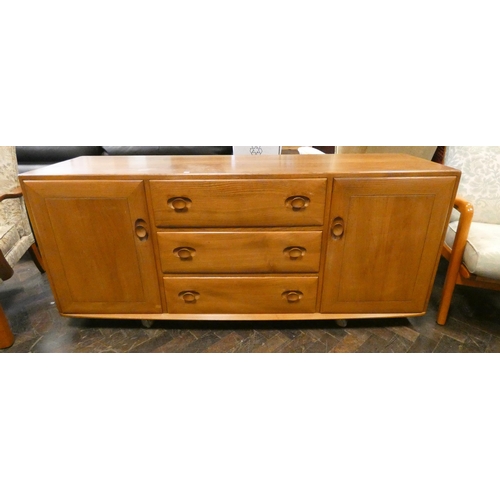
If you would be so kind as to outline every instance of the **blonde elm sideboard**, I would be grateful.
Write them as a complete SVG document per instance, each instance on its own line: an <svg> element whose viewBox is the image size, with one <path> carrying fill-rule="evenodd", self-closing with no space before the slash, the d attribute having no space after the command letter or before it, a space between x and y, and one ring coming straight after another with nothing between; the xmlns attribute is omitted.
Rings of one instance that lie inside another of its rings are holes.
<svg viewBox="0 0 500 500"><path fill-rule="evenodd" d="M59 312L64 316L153 320L158 319L329 319L412 316L425 314L438 264L444 233L460 178L459 170L411 156L395 155L158 156L128 157L80 157L20 175L22 189Z"/></svg>

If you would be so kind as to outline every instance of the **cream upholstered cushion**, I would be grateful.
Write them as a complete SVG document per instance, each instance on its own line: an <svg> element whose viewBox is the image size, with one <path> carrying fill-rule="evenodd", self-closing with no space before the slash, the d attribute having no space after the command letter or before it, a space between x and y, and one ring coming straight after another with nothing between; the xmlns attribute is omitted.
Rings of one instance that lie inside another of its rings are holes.
<svg viewBox="0 0 500 500"><path fill-rule="evenodd" d="M20 239L19 233L16 229L14 225L2 225L0 228L0 249L5 257L9 262L9 254L14 247L16 246Z"/></svg>
<svg viewBox="0 0 500 500"><path fill-rule="evenodd" d="M471 203L474 207L473 221L494 224L500 224L500 146L446 146L443 164L461 169L462 175L458 190L458 195Z"/></svg>
<svg viewBox="0 0 500 500"><path fill-rule="evenodd" d="M463 262L470 272L479 276L492 279L500 279L500 225L477 222L472 221L463 257ZM452 247L456 234L458 221L454 221L449 224L446 236L445 241L448 246Z"/></svg>

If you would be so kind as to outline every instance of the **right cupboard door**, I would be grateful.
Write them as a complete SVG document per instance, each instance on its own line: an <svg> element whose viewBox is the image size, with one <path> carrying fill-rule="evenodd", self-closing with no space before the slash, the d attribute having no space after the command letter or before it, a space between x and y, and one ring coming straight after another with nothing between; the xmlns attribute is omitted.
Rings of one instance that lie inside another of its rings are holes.
<svg viewBox="0 0 500 500"><path fill-rule="evenodd" d="M386 178L348 178L335 180L330 215L330 229L323 281L321 312L345 314L396 314L425 313L437 268L444 234L455 193L457 181L455 177L390 177Z"/></svg>

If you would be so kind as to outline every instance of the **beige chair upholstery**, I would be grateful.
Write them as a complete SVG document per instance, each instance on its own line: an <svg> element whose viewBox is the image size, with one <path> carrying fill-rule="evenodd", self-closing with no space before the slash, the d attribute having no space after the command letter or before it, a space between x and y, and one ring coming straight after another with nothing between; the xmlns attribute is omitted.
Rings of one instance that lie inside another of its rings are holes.
<svg viewBox="0 0 500 500"><path fill-rule="evenodd" d="M500 146L446 146L443 163L461 169L462 175L455 204L455 209L448 228L442 253L449 261L437 322L445 325L455 284L500 290Z"/></svg>
<svg viewBox="0 0 500 500"><path fill-rule="evenodd" d="M29 250L39 270L43 272L43 267L41 260L30 225L20 188L15 147L7 146L0 146L0 282L10 278L13 274L13 267L25 253ZM2 308L0 306L0 348L10 347L14 340L13 335Z"/></svg>
<svg viewBox="0 0 500 500"><path fill-rule="evenodd" d="M21 197L15 198L6 198L0 204L0 249L3 255L11 267L14 266L34 242L34 237L31 230L23 201ZM2 146L0 149L0 195L4 195L20 189L15 152L15 148Z"/></svg>

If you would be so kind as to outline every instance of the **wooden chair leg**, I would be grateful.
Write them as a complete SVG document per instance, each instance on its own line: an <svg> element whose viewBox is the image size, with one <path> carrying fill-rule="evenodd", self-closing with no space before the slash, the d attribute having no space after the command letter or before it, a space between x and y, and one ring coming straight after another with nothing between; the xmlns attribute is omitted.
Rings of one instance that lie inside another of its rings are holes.
<svg viewBox="0 0 500 500"><path fill-rule="evenodd" d="M10 347L14 342L14 336L12 332L9 324L2 307L0 305L0 349L4 349Z"/></svg>
<svg viewBox="0 0 500 500"><path fill-rule="evenodd" d="M443 325L446 323L453 293L456 285L457 274L450 266L446 275L445 282L443 287L441 299L438 311L437 320L438 325Z"/></svg>
<svg viewBox="0 0 500 500"><path fill-rule="evenodd" d="M38 269L42 274L45 273L44 265L43 264L43 260L38 248L36 242L34 243L33 243L29 249L29 252L32 259Z"/></svg>
<svg viewBox="0 0 500 500"><path fill-rule="evenodd" d="M13 276L14 272L13 268L10 265L5 258L5 257L1 251L0 252L0 279L4 281L8 280L9 279Z"/></svg>

